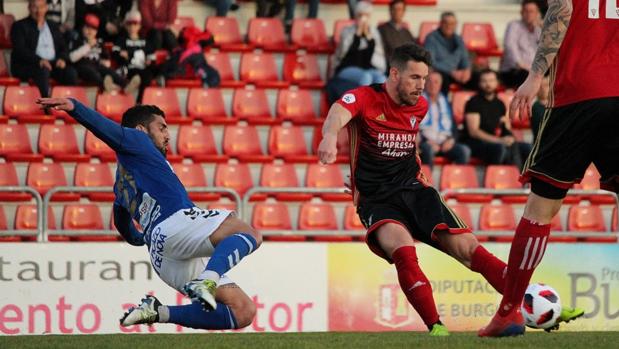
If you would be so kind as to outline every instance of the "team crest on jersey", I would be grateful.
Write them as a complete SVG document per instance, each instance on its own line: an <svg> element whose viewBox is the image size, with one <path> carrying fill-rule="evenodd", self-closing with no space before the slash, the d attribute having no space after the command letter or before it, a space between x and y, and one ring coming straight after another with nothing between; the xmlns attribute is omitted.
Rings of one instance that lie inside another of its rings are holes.
<svg viewBox="0 0 619 349"><path fill-rule="evenodd" d="M375 120L382 121L387 121L387 120L384 114L381 114L375 118Z"/></svg>
<svg viewBox="0 0 619 349"><path fill-rule="evenodd" d="M342 101L347 104L351 104L355 102L356 100L355 96L349 92L342 97Z"/></svg>
<svg viewBox="0 0 619 349"><path fill-rule="evenodd" d="M412 129L414 130L417 123L417 120L415 116L411 116L410 121Z"/></svg>

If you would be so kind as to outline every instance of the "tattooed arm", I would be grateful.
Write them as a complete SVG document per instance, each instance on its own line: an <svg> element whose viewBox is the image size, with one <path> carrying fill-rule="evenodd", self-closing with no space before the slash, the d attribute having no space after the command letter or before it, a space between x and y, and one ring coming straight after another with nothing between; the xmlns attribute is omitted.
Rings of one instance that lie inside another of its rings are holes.
<svg viewBox="0 0 619 349"><path fill-rule="evenodd" d="M527 78L517 91L510 105L510 117L513 118L518 114L522 116L530 117L531 105L536 94L539 89L544 75L549 68L553 63L566 34L572 14L572 0L548 0L549 7L545 17L539 44L531 69Z"/></svg>

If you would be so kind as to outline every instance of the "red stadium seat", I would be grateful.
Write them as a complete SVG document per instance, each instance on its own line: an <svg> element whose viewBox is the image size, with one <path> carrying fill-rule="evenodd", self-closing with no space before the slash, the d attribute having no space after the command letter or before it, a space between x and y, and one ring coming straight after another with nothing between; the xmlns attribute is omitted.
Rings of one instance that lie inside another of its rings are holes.
<svg viewBox="0 0 619 349"><path fill-rule="evenodd" d="M420 169L423 174L430 185L433 185L434 183L433 174L432 170L429 165L425 164L422 164Z"/></svg>
<svg viewBox="0 0 619 349"><path fill-rule="evenodd" d="M95 187L112 187L114 184L114 180L109 165L106 163L80 163L75 167L74 178L74 186ZM92 201L113 201L115 197L112 189L108 191L84 193Z"/></svg>
<svg viewBox="0 0 619 349"><path fill-rule="evenodd" d="M450 204L449 207L469 228L474 229L474 226L470 210L468 206L464 204Z"/></svg>
<svg viewBox="0 0 619 349"><path fill-rule="evenodd" d="M575 205L570 207L568 215L568 231L585 232L602 232L606 231L606 226L602 212L599 206L587 206Z"/></svg>
<svg viewBox="0 0 619 349"><path fill-rule="evenodd" d="M325 28L324 22L320 19L311 19L294 19L292 24L291 35L291 40L292 44L310 51L319 52L328 52L334 50L328 39Z"/></svg>
<svg viewBox="0 0 619 349"><path fill-rule="evenodd" d="M339 19L334 22L333 34L333 38L334 46L336 47L338 46L341 39L341 33L344 28L349 26L355 24L355 20L353 19Z"/></svg>
<svg viewBox="0 0 619 349"><path fill-rule="evenodd" d="M277 158L282 158L287 161L298 162L314 162L317 160L315 156L309 155L304 139L303 130L298 126L293 126L277 125L271 127L269 135L268 145L269 153L270 154Z"/></svg>
<svg viewBox="0 0 619 349"><path fill-rule="evenodd" d="M30 204L25 204L23 205L19 205L16 210L15 217L14 225L16 230L36 230L38 226L37 208L36 205ZM56 229L55 218L51 206L48 206L48 210L47 229Z"/></svg>
<svg viewBox="0 0 619 349"><path fill-rule="evenodd" d="M9 67L6 61L6 59L4 54L1 50L0 53L0 86L19 85L21 81L17 78L13 77L10 76Z"/></svg>
<svg viewBox="0 0 619 349"><path fill-rule="evenodd" d="M48 122L53 120L53 117L45 115L39 106L34 102L41 96L37 87L33 86L8 86L4 93L4 114L11 116L17 117L20 122Z"/></svg>
<svg viewBox="0 0 619 349"><path fill-rule="evenodd" d="M486 231L513 231L516 227L516 223L514 213L511 205L507 204L493 205L495 204L487 204L482 206L479 219L479 230Z"/></svg>
<svg viewBox="0 0 619 349"><path fill-rule="evenodd" d="M558 212L552 219L550 225L551 223L551 231L563 231L563 225L561 221L561 216Z"/></svg>
<svg viewBox="0 0 619 349"><path fill-rule="evenodd" d="M254 204L252 215L252 225L255 229L262 230L291 230L292 228L290 216L287 204L276 202L262 202Z"/></svg>
<svg viewBox="0 0 619 349"><path fill-rule="evenodd" d="M263 165L260 176L260 186L265 187L272 188L295 187L299 187L299 183L296 171L294 165L287 163L278 164L272 163L268 163ZM304 201L310 199L312 195L296 193L278 193L274 195L278 200L285 201Z"/></svg>
<svg viewBox="0 0 619 349"><path fill-rule="evenodd" d="M502 165L488 165L486 169L484 184L485 188L502 190L509 189L522 189L523 187L519 180L520 173L516 166ZM524 203L527 199L527 195L519 195L517 196L503 196L502 200L507 203Z"/></svg>
<svg viewBox="0 0 619 349"><path fill-rule="evenodd" d="M466 102L477 93L473 91L454 91L452 99L452 106L454 121L459 125L463 124L464 120L464 113Z"/></svg>
<svg viewBox="0 0 619 349"><path fill-rule="evenodd" d="M327 203L315 203L307 202L301 205L298 222L298 230L338 230L337 220L333 206Z"/></svg>
<svg viewBox="0 0 619 349"><path fill-rule="evenodd" d="M601 176L596 167L592 163L587 169L580 183L574 185L574 189L592 190L596 190L600 189L600 180ZM593 204L607 204L611 205L616 202L613 196L609 195L600 196L592 195L585 195L584 198L589 201Z"/></svg>
<svg viewBox="0 0 619 349"><path fill-rule="evenodd" d="M485 56L502 56L502 51L498 46L494 31L491 23L464 23L462 29L462 38L468 50L475 52L480 55Z"/></svg>
<svg viewBox="0 0 619 349"><path fill-rule="evenodd" d="M85 88L80 86L56 86L52 88L51 97L54 98L73 98L77 100L86 106L90 107L90 103ZM58 117L61 117L65 119L65 123L66 122L76 123L74 119L68 116L66 112L52 109L52 114Z"/></svg>
<svg viewBox="0 0 619 349"><path fill-rule="evenodd" d="M200 164L196 163L175 163L172 165L176 175L184 186L188 189L191 200L199 202L219 200L220 196L218 193L198 192L191 192L190 188L201 187L207 187L208 185L204 170Z"/></svg>
<svg viewBox="0 0 619 349"><path fill-rule="evenodd" d="M112 149L106 144L92 133L90 131L86 131L85 136L85 144L84 146L86 154L100 159L100 161L105 161L107 162L116 161L116 156L114 150Z"/></svg>
<svg viewBox="0 0 619 349"><path fill-rule="evenodd" d="M26 185L33 187L36 190L43 196L53 187L60 186L64 186L68 185L64 169L60 163L30 163L28 167ZM53 200L60 200L64 201L71 200L75 200L79 199L79 195L68 193L58 193L53 196Z"/></svg>
<svg viewBox="0 0 619 349"><path fill-rule="evenodd" d="M292 84L296 84L301 87L312 88L322 88L326 85L322 79L318 62L317 56L312 54L301 54L289 53L284 56L283 71L283 79Z"/></svg>
<svg viewBox="0 0 619 349"><path fill-rule="evenodd" d="M297 124L322 124L323 120L317 118L315 112L311 94L309 90L281 89L278 94L276 110L277 118L281 120L289 120Z"/></svg>
<svg viewBox="0 0 619 349"><path fill-rule="evenodd" d="M142 104L147 105L149 104L156 105L165 112L166 119L171 118L176 118L182 116L178 97L174 88L148 87L144 90L144 95L142 100Z"/></svg>
<svg viewBox="0 0 619 349"><path fill-rule="evenodd" d="M254 186L253 180L251 175L249 166L244 163L228 163L226 164L218 164L215 171L214 180L214 185L217 187L226 187L234 190L242 196L251 188Z"/></svg>
<svg viewBox="0 0 619 349"><path fill-rule="evenodd" d="M65 206L63 214L62 225L63 229L72 230L100 230L104 229L102 216L99 207L93 204L69 204Z"/></svg>
<svg viewBox="0 0 619 349"><path fill-rule="evenodd" d="M106 92L98 94L96 101L96 110L105 116L120 123L123 114L126 110L135 105L135 100L133 96L117 92Z"/></svg>
<svg viewBox="0 0 619 349"><path fill-rule="evenodd" d="M177 16L172 25L172 27L178 34L183 28L190 27L196 27L195 21L193 16Z"/></svg>
<svg viewBox="0 0 619 349"><path fill-rule="evenodd" d="M16 186L20 185L16 169L13 163L9 162L0 162L0 187L5 186ZM0 201L29 201L32 197L29 193L9 192L4 192L0 191Z"/></svg>
<svg viewBox="0 0 619 349"><path fill-rule="evenodd" d="M213 66L217 70L220 75L221 82L219 87L226 88L233 88L240 87L245 85L245 81L236 81L230 58L228 54L224 52L216 52L212 51L206 54L206 58L209 65Z"/></svg>
<svg viewBox="0 0 619 349"><path fill-rule="evenodd" d="M312 163L308 165L306 177L306 187L311 188L344 188L344 179L341 171L338 165L321 165L316 163ZM323 200L332 201L349 201L352 199L351 195L343 193L342 194L334 193L326 193L320 195Z"/></svg>
<svg viewBox="0 0 619 349"><path fill-rule="evenodd" d="M241 56L240 71L240 79L245 82L255 84L260 87L269 88L280 88L288 86L288 82L284 81L279 81L277 65L274 57L271 53L261 52L257 52L253 53L245 53Z"/></svg>
<svg viewBox="0 0 619 349"><path fill-rule="evenodd" d="M41 161L44 157L39 154L33 154L33 153L27 128L24 124L0 124L0 156L5 158L9 161Z"/></svg>
<svg viewBox="0 0 619 349"><path fill-rule="evenodd" d="M352 205L347 205L345 209L344 218L344 230L365 230L365 227L361 221L356 211L356 207Z"/></svg>
<svg viewBox="0 0 619 349"><path fill-rule="evenodd" d="M210 126L204 125L199 126L195 125L184 125L179 128L177 139L177 151L180 156L192 158L194 162L208 162L225 161L228 157L218 154L212 131Z"/></svg>
<svg viewBox="0 0 619 349"><path fill-rule="evenodd" d="M256 162L267 161L271 161L272 157L269 155L265 155L262 151L260 140L257 129L253 126L245 125L231 125L225 127L223 139L223 154L240 159L242 161L251 161Z"/></svg>
<svg viewBox="0 0 619 349"><path fill-rule="evenodd" d="M445 165L442 170L440 182L440 191L448 189L474 189L479 188L479 184L475 167L471 165L453 165ZM491 200L491 195L469 194L452 194L447 197L452 197L462 202L487 202Z"/></svg>
<svg viewBox="0 0 619 349"><path fill-rule="evenodd" d="M611 225L611 231L615 232L619 231L619 227L618 210L617 206L615 206L612 212Z"/></svg>
<svg viewBox="0 0 619 349"><path fill-rule="evenodd" d="M266 93L264 89L253 89L246 88L235 90L232 102L232 113L236 118L249 121L253 123L264 123L268 124L276 121L272 116L271 111Z"/></svg>
<svg viewBox="0 0 619 349"><path fill-rule="evenodd" d="M210 32L214 36L215 45L224 50L237 51L248 50L250 47L243 42L243 38L240 33L239 25L237 20L234 16L228 17L222 17L210 16L206 18L205 26L206 30Z"/></svg>
<svg viewBox="0 0 619 349"><path fill-rule="evenodd" d="M51 157L56 161L61 161L80 162L89 161L90 157L89 155L80 153L74 127L68 124L45 124L41 126L39 134L38 145L39 152L45 156Z"/></svg>
<svg viewBox="0 0 619 349"><path fill-rule="evenodd" d="M282 51L287 49L288 47L286 40L283 23L279 18L253 18L249 20L248 27L248 43L254 46L263 48L266 50Z"/></svg>
<svg viewBox="0 0 619 349"><path fill-rule="evenodd" d="M232 121L227 114L223 97L220 89L216 88L191 88L189 92L187 103L187 113L191 118L198 119L208 123L219 123Z"/></svg>
<svg viewBox="0 0 619 349"><path fill-rule="evenodd" d="M8 228L8 226L6 216L4 212L4 210L1 205L0 208L0 231L9 229Z"/></svg>
<svg viewBox="0 0 619 349"><path fill-rule="evenodd" d="M15 20L14 15L10 14L0 14L0 48L11 48L12 46L11 37L10 39L11 28Z"/></svg>
<svg viewBox="0 0 619 349"><path fill-rule="evenodd" d="M418 36L418 40L421 45L423 45L428 34L435 30L439 27L439 22L437 21L424 21L420 23L419 33Z"/></svg>

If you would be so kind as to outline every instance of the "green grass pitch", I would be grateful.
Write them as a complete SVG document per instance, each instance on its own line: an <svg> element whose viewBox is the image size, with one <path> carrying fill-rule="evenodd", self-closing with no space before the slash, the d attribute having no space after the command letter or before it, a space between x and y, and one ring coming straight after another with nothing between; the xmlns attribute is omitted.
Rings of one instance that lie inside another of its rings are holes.
<svg viewBox="0 0 619 349"><path fill-rule="evenodd" d="M444 349L472 348L476 349L493 348L529 348L540 349L559 348L564 349L581 348L594 349L619 347L619 332L556 332L551 334L535 331L520 337L495 339L479 338L473 333L452 333L451 337L437 338L429 337L427 333L411 332L356 333L332 333L248 334L225 334L219 333L189 334L97 335L60 335L0 337L0 349L17 348L21 349L32 348L84 348L88 349L105 348L129 348L133 349L144 348L170 348L174 349L189 348L295 348L366 348L385 349L389 348Z"/></svg>

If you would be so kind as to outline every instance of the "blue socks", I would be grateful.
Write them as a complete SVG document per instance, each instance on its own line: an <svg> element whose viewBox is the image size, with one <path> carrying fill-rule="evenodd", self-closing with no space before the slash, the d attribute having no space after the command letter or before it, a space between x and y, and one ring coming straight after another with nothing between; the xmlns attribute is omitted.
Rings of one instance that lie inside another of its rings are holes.
<svg viewBox="0 0 619 349"><path fill-rule="evenodd" d="M215 248L213 253L208 262L204 272L200 275L200 279L209 279L218 282L220 277L240 262L245 257L254 251L258 244L252 235L245 233L236 233L222 240Z"/></svg>
<svg viewBox="0 0 619 349"><path fill-rule="evenodd" d="M208 312L204 311L203 307L198 301L191 304L179 306L167 306L169 313L169 318L166 322L197 329L209 329L214 330L233 329L237 329L238 327L235 317L228 305L218 302L216 310Z"/></svg>

